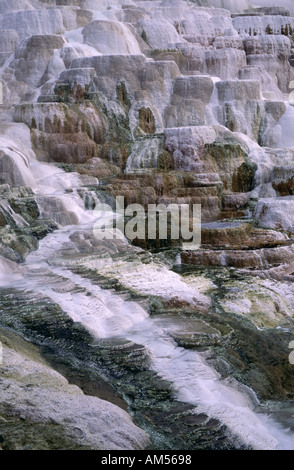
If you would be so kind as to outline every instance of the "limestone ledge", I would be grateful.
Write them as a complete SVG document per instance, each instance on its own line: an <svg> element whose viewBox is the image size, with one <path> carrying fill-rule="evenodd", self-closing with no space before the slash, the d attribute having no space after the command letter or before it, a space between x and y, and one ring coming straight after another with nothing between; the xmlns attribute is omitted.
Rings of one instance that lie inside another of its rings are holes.
<svg viewBox="0 0 294 470"><path fill-rule="evenodd" d="M149 439L145 432L134 425L129 415L119 407L98 398L84 394L77 385L70 385L65 378L46 364L39 354L37 349L16 335L1 328L0 338L3 345L3 363L0 367L2 393L0 403L0 426L2 438L1 447L5 450L40 450L53 449L58 450L69 449L81 450L85 449L94 450L138 450L143 449L149 444Z"/></svg>

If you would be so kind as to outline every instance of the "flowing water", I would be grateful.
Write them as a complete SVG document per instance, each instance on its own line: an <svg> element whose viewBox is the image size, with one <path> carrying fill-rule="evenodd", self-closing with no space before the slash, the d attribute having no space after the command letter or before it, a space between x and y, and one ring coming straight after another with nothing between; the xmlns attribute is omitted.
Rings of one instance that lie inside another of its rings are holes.
<svg viewBox="0 0 294 470"><path fill-rule="evenodd" d="M80 183L78 175L65 173L49 165L36 162L31 166L38 184L38 201L42 207L42 198L53 198L55 202L50 208L58 206L56 199L63 202L63 215L68 211L75 214L77 221L76 225L67 225L46 236L40 243L38 249L28 255L22 269L15 273L8 263L1 265L1 271L6 271L6 275L0 278L1 286L8 285L22 291L32 291L44 294L58 304L75 321L80 322L99 339L116 337L124 338L145 346L151 358L151 366L162 378L172 382L179 400L197 406L197 413L202 412L221 421L247 445L255 449L294 449L293 435L265 414L257 413L258 401L253 392L245 387L241 390L236 381L222 380L219 374L208 365L202 354L177 346L171 335L172 331L186 330L190 325L171 316L158 316L150 317L140 304L110 290L106 290L90 280L72 272L69 266L70 257L83 256L77 249L73 235L78 233L80 239L93 230L93 224L97 216L97 212L84 210L82 200L75 190ZM177 289L175 282L182 283L179 275L173 278L173 289ZM51 217L57 214L52 211ZM95 252L91 256L95 258Z"/></svg>
<svg viewBox="0 0 294 470"><path fill-rule="evenodd" d="M288 104L286 112L284 114L280 120L278 124L280 127L280 137L278 142L277 147L282 148L294 148L294 136L293 132L294 112L294 108L292 105Z"/></svg>

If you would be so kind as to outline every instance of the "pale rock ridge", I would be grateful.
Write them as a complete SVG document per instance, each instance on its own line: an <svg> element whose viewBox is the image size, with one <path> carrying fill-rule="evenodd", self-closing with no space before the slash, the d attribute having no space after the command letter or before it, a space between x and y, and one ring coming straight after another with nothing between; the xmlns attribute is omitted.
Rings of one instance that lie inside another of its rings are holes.
<svg viewBox="0 0 294 470"><path fill-rule="evenodd" d="M32 9L32 7L29 0L3 0L1 3L0 9L0 13L2 14L15 12L28 9Z"/></svg>
<svg viewBox="0 0 294 470"><path fill-rule="evenodd" d="M78 22L87 22L78 34L81 39L81 32L88 45L72 41L73 35L67 35L69 43L47 45L56 37L52 35L36 35L24 41L16 52L15 57L3 75L10 84L12 99L16 99L16 92L24 99L47 101L59 95L63 84L73 90L77 86L82 95L103 93L112 103L123 93L123 106L127 111L132 137L151 132L162 133L165 127L170 128L196 126L219 123L234 132L242 132L257 141L270 144L272 138L271 127L276 128L281 113L272 111L276 105L264 104L263 99L282 99L282 91L286 91L287 81L292 77L287 59L291 52L290 39L285 36L259 36L242 39L235 28L241 22L246 23L246 17L237 17L232 19L229 11L219 8L198 7L182 1L168 2L136 2L131 5L121 2L102 12L101 4L95 14L79 8L91 8L87 2L77 2L73 7L66 5L42 11L36 13L62 14L65 29L78 26ZM142 159L151 164L146 145L135 143L127 166L130 170L131 163L137 168ZM37 75L34 66L34 40L40 56ZM269 17L278 24L292 19ZM199 74L205 74L222 79L214 81ZM278 72L282 66L285 72L281 81ZM122 24L121 19L130 20L133 26ZM32 88L42 85L41 91L32 93ZM270 61L271 69L259 74ZM31 13L27 11L15 13L14 20L19 15ZM142 124L143 114L151 123ZM257 21L266 21L267 16L257 17ZM115 42L108 38L108 34L115 35ZM158 139L151 144L158 150ZM86 157L98 155L91 150ZM155 60L147 59L143 53L152 56ZM137 162L133 158L136 153L140 155ZM33 25L36 31L42 26L38 24ZM66 148L59 140L59 148ZM73 96L77 97L77 89Z"/></svg>
<svg viewBox="0 0 294 470"><path fill-rule="evenodd" d="M291 31L293 31L294 23L294 18L282 16L238 16L233 19L233 26L242 37L270 34L271 35L291 34Z"/></svg>
<svg viewBox="0 0 294 470"><path fill-rule="evenodd" d="M281 97L291 76L288 60L291 51L290 38L280 35L258 36L242 39L237 31L250 20L263 25L270 17L285 35L289 31L291 18L276 16L263 16L253 17L237 16L232 19L229 11L222 9L226 2L222 2L214 8L200 7L181 1L169 2L137 2L130 4L123 2L99 4L84 2L59 6L52 2L47 2L48 9L32 10L41 6L37 3L26 3L27 11L17 11L20 4L15 4L14 13L5 13L1 19L11 25L10 41L5 48L10 52L15 47L16 29L21 38L30 31L25 27L21 29L21 19L27 20L30 14L33 21L29 25L35 34L22 43L3 75L6 95L17 102L16 93L23 99L48 101L59 93L63 84L73 89L76 85L82 89L84 95L102 92L111 101L118 99L120 87L125 89L125 98L132 137L154 128L153 132L161 133L166 128L185 127L219 123L234 132L242 132L259 142L270 143L271 126L275 127L281 115L273 112L274 105L264 105L263 98L272 99ZM72 41L73 36L68 36L69 43L51 34L82 25L79 31L88 45ZM143 129L140 120L145 109L153 124ZM204 74L222 78L213 85L212 79L199 75ZM267 63L271 63L271 68L260 75ZM246 8L247 1L239 5L240 11ZM280 80L278 72L282 67L285 72ZM86 8L94 8L98 9L94 14ZM143 52L155 59L145 59ZM54 25L55 31L46 31ZM41 91L32 91L42 85Z"/></svg>
<svg viewBox="0 0 294 470"><path fill-rule="evenodd" d="M84 163L88 160L97 157L98 150L99 146L103 141L105 129L105 123L102 116L101 119L91 104L80 108L78 112L74 110L70 110L62 103L36 103L29 106L22 106L16 107L14 118L17 121L26 123L31 129L32 140L36 151L40 160L46 161L51 160L61 162L66 158L68 162Z"/></svg>
<svg viewBox="0 0 294 470"><path fill-rule="evenodd" d="M14 53L17 45L18 45L19 41L19 39L18 35L16 31L12 29L1 29L1 33L0 31L1 36L0 49L1 54L5 53L8 54Z"/></svg>
<svg viewBox="0 0 294 470"><path fill-rule="evenodd" d="M180 127L204 125L205 123L205 113L213 92L214 86L212 79L208 76L197 76L191 75L177 78L174 83L173 93L171 99L170 105L165 112L165 116L166 127Z"/></svg>
<svg viewBox="0 0 294 470"><path fill-rule="evenodd" d="M238 78L239 73L246 65L246 55L243 49L243 43L239 44L238 48L234 47L235 43L229 40L228 47L222 48L220 49L217 45L215 49L210 46L214 45L217 38L212 38L210 42L202 47L199 43L178 44L177 47L183 57L179 61L179 66L181 67L181 71L185 74L193 72L208 74L214 77L218 77L223 79L230 78Z"/></svg>
<svg viewBox="0 0 294 470"><path fill-rule="evenodd" d="M32 149L29 128L23 124L11 124L1 123L1 130L0 143L1 147L0 166L0 184L8 184L12 186L25 186L34 189L36 188L36 181L30 169L30 162L36 157Z"/></svg>
<svg viewBox="0 0 294 470"><path fill-rule="evenodd" d="M60 50L60 56L64 63L66 69L70 68L73 59L81 57L88 57L96 55L100 55L99 52L95 49L85 44L76 44L76 45L68 43L65 43L64 47Z"/></svg>
<svg viewBox="0 0 294 470"><path fill-rule="evenodd" d="M20 11L16 13L8 13L0 16L0 29L9 29L16 30L19 36L19 39L22 40L34 34L44 35L45 34L62 34L65 30L61 11L57 9L53 9L51 10L34 10Z"/></svg>
<svg viewBox="0 0 294 470"><path fill-rule="evenodd" d="M294 201L292 196L287 197L279 198L273 202L271 199L260 199L257 204L255 210L255 217L258 219L261 226L266 227L277 229L286 230L292 229L293 231L294 223L293 213Z"/></svg>
<svg viewBox="0 0 294 470"><path fill-rule="evenodd" d="M241 12L243 11L251 8L251 4L252 2L248 0L240 0L236 1L232 0L208 0L209 5L215 6L217 8L222 8L230 10L233 13Z"/></svg>
<svg viewBox="0 0 294 470"><path fill-rule="evenodd" d="M117 21L116 22L110 21L98 20L91 22L84 28L82 33L84 38L84 41L91 46L95 47L101 54L110 55L108 54L119 55L124 55L141 54L140 48L135 38L124 24Z"/></svg>
<svg viewBox="0 0 294 470"><path fill-rule="evenodd" d="M239 71L239 78L241 79L259 81L261 89L262 96L266 99L275 101L275 100L279 99L283 100L283 94L278 87L276 77L273 77L267 70L264 64L263 64L261 60L259 65L247 65Z"/></svg>
<svg viewBox="0 0 294 470"><path fill-rule="evenodd" d="M282 7L289 11L290 11L291 15L294 15L294 8L292 0L275 0L274 3L277 7ZM268 0L251 0L252 6L257 7L267 7L270 5L269 4ZM271 5L273 3L272 1Z"/></svg>
<svg viewBox="0 0 294 470"><path fill-rule="evenodd" d="M163 49L167 48L171 45L181 42L185 42L183 38L179 34L173 25L168 21L164 19L159 19L154 18L148 19L139 20L138 24L140 28L141 32L141 36L149 46L153 49Z"/></svg>
<svg viewBox="0 0 294 470"><path fill-rule="evenodd" d="M5 364L1 367L3 391L0 404L0 415L11 418L11 409L13 409L13 420L21 420L31 426L41 424L58 426L60 434L74 446L82 448L101 450L137 450L145 448L149 441L146 433L133 424L128 414L117 406L95 397L87 396L75 385L70 385L65 378L42 362L41 359L32 358L30 354L21 354L8 347L4 347L3 355ZM51 445L46 440L46 434L43 434L41 441L43 446ZM21 443L14 443L18 446L21 450ZM50 435L49 426L48 427L48 440ZM34 443L31 441L30 445L34 447ZM36 450L39 444L36 442Z"/></svg>
<svg viewBox="0 0 294 470"><path fill-rule="evenodd" d="M17 81L24 81L34 88L38 88L42 82L42 77L47 71L55 49L61 49L65 41L63 38L58 35L34 35L29 38L24 40L15 53L15 62L11 62L11 67L15 69L15 77ZM56 76L56 72L52 77Z"/></svg>
<svg viewBox="0 0 294 470"><path fill-rule="evenodd" d="M195 127L184 127L165 129L166 143L167 148L174 156L176 169L181 170L186 170L188 169L197 172L202 173L201 168L203 164L202 158L205 144L212 144L216 138L216 134L213 127L203 126L199 126Z"/></svg>
<svg viewBox="0 0 294 470"><path fill-rule="evenodd" d="M248 66L263 66L271 76L282 92L286 93L291 79L292 70L289 66L289 60L291 53L291 42L288 37L281 35L270 35L266 36L259 36L251 38L246 38L244 41L244 45L247 57Z"/></svg>

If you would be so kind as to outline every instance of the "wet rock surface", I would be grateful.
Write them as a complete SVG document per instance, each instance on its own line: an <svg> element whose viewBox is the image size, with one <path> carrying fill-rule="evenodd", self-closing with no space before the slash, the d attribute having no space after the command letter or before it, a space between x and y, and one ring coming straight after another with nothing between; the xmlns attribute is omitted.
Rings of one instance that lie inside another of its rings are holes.
<svg viewBox="0 0 294 470"><path fill-rule="evenodd" d="M81 326L71 321L58 307L45 298L34 299L32 308L32 294L18 294L10 290L1 294L1 307L6 313L1 318L1 338L5 344L13 337L19 351L19 342L25 348L33 348L15 334L9 332L5 329L15 330L35 345L35 355L40 354L55 370L59 371L73 384L77 385L88 395L101 397L131 411L137 423L146 430L151 438L149 448L178 449L213 449L244 448L243 444L233 437L227 429L216 420L211 419L202 413L196 415L194 408L175 399L171 383L164 381L146 367L146 359L142 353L142 347L125 340L113 339L97 341ZM77 449L88 448L128 448L128 446L147 446L148 442L142 431L136 434L136 442L132 442L128 430L126 437L129 441L116 444L104 435L105 444L92 442L86 435L81 436L70 433L70 419L63 426L61 417L55 422L56 432L53 425L47 425L45 417L39 415L36 426L34 417L26 416L19 418L15 408L20 406L16 395L15 401L18 405L11 404L13 418L9 419L10 413L5 408L0 414L9 421L10 425L1 430L3 446L7 449L20 448L24 445L30 446L34 435L40 430L43 438L35 442L34 448L73 448ZM31 392L30 398L31 404L44 413L43 408ZM5 370L9 371L9 362L4 348L4 378ZM96 420L97 440L103 426ZM22 419L24 424L20 429L17 419ZM23 445L23 432L29 433ZM81 423L83 427L88 425L84 418ZM57 387L52 385L54 398ZM48 414L52 423L52 414L48 409ZM175 438L174 429L178 429L178 434ZM106 408L101 402L104 414ZM87 396L85 396L85 406L87 406ZM50 437L51 445L46 441Z"/></svg>
<svg viewBox="0 0 294 470"><path fill-rule="evenodd" d="M110 403L97 398L85 395L77 386L69 384L66 379L44 363L37 349L15 334L1 330L1 339L4 343L3 349L4 363L1 368L1 381L2 389L0 410L1 420L0 430L1 434L1 449L6 450L52 450L71 449L75 450L96 449L124 449L137 450L146 446L149 442L147 435L133 424L125 411Z"/></svg>
<svg viewBox="0 0 294 470"><path fill-rule="evenodd" d="M37 248L38 241L57 228L53 220L43 221L38 220L40 213L34 194L29 187L16 187L12 188L7 184L0 186L1 199L0 208L0 231L1 235L0 250L0 254L11 261L19 262L23 261L27 253Z"/></svg>

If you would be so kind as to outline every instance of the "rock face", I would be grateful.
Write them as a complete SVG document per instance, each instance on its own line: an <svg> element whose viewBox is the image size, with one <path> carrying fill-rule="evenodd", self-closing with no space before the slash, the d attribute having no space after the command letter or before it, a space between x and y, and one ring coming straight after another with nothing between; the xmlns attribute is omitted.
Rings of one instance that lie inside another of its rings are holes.
<svg viewBox="0 0 294 470"><path fill-rule="evenodd" d="M20 106L15 109L15 119L24 122L30 127L35 150L41 159L52 161L70 163L84 163L88 160L100 156L101 151L100 148L105 139L106 125L103 115L100 117L99 115L90 103L80 107L78 112L62 103L57 104L47 103L37 103L30 106ZM69 91L65 89L65 94Z"/></svg>
<svg viewBox="0 0 294 470"><path fill-rule="evenodd" d="M290 0L276 0L275 3L275 4L277 8L286 9L286 11L289 11L293 16L294 11L293 9L293 5ZM253 1L250 3L254 6L264 7L268 8L269 6L267 0L260 0L257 2Z"/></svg>
<svg viewBox="0 0 294 470"><path fill-rule="evenodd" d="M141 52L140 48L132 34L124 24L119 22L106 21L100 20L90 22L82 31L85 43L95 47L100 53L106 55L110 54L125 55L140 54Z"/></svg>
<svg viewBox="0 0 294 470"><path fill-rule="evenodd" d="M64 45L64 40L58 35L34 35L24 40L15 55L16 63L11 66L15 68L15 77L17 81L24 81L33 87L38 88L42 81L52 78L47 74L49 73L50 61L54 53L54 49L59 49ZM42 76L46 74L44 78Z"/></svg>
<svg viewBox="0 0 294 470"><path fill-rule="evenodd" d="M1 339L5 341L3 349L4 362L1 368L1 381L4 393L1 394L0 410L2 439L1 446L3 450L45 450L51 449L60 450L64 449L121 450L138 450L146 447L149 441L147 435L140 429L134 425L126 412L112 404L94 397L86 396L77 386L69 384L66 379L43 362L37 351L23 340L17 339L11 335L9 339L1 335Z"/></svg>
<svg viewBox="0 0 294 470"><path fill-rule="evenodd" d="M218 8L224 8L229 10L233 12L231 13L241 12L250 8L252 3L247 0L242 0L237 3L233 2L230 0L209 0L209 4L214 6Z"/></svg>
<svg viewBox="0 0 294 470"><path fill-rule="evenodd" d="M270 5L266 1L194 0L133 1L121 0L2 0L0 8L0 284L4 288L1 318L6 367L0 370L5 387L0 414L10 424L4 434L3 448L49 448L142 449L149 444L145 433L133 424L126 413L98 399L113 387L125 397L125 401L111 390L111 397L134 414L137 423L152 435L151 447L200 449L275 448L273 437L264 438L265 431L252 413L248 419L248 399L240 398L235 389L252 387L260 400L293 398L294 394L287 351L293 329L294 220L293 215L294 167L293 109L294 57L294 9L287 0ZM172 223L164 240L158 230L153 238L137 237L130 245L123 239L97 240L92 229L101 202L114 206L114 197L124 195L125 205L141 203L145 217L149 204L201 205L202 239L200 246L192 251L182 251L183 234L175 240L171 237ZM22 345L8 342L8 328L24 335L66 376L83 385L84 394ZM233 395L207 368L201 369L204 382L190 372L189 362L203 365L209 360L223 378L233 377ZM79 367L91 376L90 385L76 373ZM213 383L211 407L203 390ZM245 414L230 413L231 399ZM224 397L225 407L218 408L219 396ZM39 297L41 289L46 290L46 299ZM118 296L103 290L117 289ZM103 383L97 393L96 381ZM251 344L258 344L258 355ZM144 322L143 334L138 320ZM50 445L49 433L55 436Z"/></svg>
<svg viewBox="0 0 294 470"><path fill-rule="evenodd" d="M45 10L26 10L16 11L12 13L1 14L0 25L0 29L9 29L17 31L20 41L33 34L59 34L65 31L61 11L57 9ZM19 2L23 8L25 2Z"/></svg>

